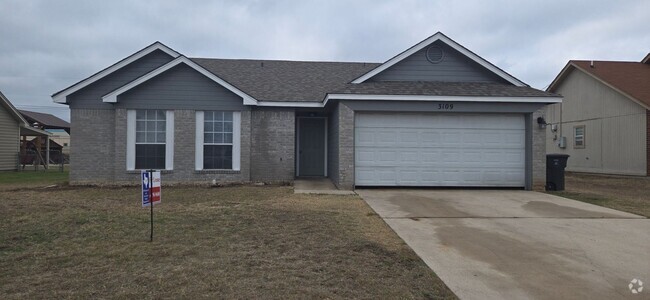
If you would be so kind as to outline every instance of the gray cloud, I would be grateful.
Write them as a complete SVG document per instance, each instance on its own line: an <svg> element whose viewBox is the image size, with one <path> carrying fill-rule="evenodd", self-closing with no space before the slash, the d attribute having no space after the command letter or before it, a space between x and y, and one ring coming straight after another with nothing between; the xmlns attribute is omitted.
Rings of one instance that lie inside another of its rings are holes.
<svg viewBox="0 0 650 300"><path fill-rule="evenodd" d="M647 13L650 9L650 1L427 1L423 0L389 1L368 0L358 1L154 1L12 1L0 0L0 89L17 107L51 112L68 120L67 108L52 103L49 95L78 81L157 40L188 56L201 57L358 61L382 62L437 31L443 32L458 42L536 88L544 89L569 59L629 60L638 61L650 51Z"/></svg>

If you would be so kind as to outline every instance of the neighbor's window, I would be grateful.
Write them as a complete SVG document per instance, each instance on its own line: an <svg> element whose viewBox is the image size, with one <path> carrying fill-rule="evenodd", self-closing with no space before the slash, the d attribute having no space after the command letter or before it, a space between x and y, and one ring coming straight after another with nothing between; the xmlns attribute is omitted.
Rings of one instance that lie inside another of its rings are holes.
<svg viewBox="0 0 650 300"><path fill-rule="evenodd" d="M584 148L585 146L585 127L586 126L583 125L579 126L575 126L574 129L574 148Z"/></svg>
<svg viewBox="0 0 650 300"><path fill-rule="evenodd" d="M203 152L203 169L232 169L233 161L233 112L217 111L204 111L204 131L203 135L204 139Z"/></svg>
<svg viewBox="0 0 650 300"><path fill-rule="evenodd" d="M166 112L163 110L136 110L136 127L135 150L135 169L165 169L166 139Z"/></svg>

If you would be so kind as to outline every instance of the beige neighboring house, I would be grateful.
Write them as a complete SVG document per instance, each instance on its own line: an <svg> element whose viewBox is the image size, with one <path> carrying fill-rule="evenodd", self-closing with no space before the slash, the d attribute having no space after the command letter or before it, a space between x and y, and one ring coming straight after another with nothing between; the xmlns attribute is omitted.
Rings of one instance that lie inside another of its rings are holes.
<svg viewBox="0 0 650 300"><path fill-rule="evenodd" d="M546 91L564 95L564 102L547 106L546 120L547 126L546 145L547 153L561 153L570 155L567 167L568 171L629 175L650 176L650 53L640 62L618 61L588 61L570 60Z"/></svg>
<svg viewBox="0 0 650 300"><path fill-rule="evenodd" d="M62 153L67 154L69 154L70 150L70 136L65 130L57 129L52 129L48 130L45 130L53 134L51 135L50 140L57 143L57 144L61 145L62 149Z"/></svg>
<svg viewBox="0 0 650 300"><path fill-rule="evenodd" d="M22 135L27 136L49 136L48 133L38 129L30 127L27 122L6 97L0 92L0 171L15 170L18 168L18 155L20 151L20 139Z"/></svg>

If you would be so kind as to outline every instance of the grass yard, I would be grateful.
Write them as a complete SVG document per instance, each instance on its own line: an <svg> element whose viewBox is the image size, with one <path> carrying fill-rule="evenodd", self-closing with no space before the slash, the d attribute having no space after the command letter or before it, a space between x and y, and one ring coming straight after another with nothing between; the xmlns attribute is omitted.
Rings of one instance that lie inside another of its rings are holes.
<svg viewBox="0 0 650 300"><path fill-rule="evenodd" d="M565 174L565 191L550 193L568 198L590 203L639 215L650 217L650 177L602 175L575 173L569 172Z"/></svg>
<svg viewBox="0 0 650 300"><path fill-rule="evenodd" d="M36 186L45 186L55 184L63 184L68 182L68 168L66 167L63 172L60 171L59 166L52 166L47 170L43 170L42 168L38 171L34 171L32 167L28 167L22 171L0 171L0 190L14 189L16 188Z"/></svg>
<svg viewBox="0 0 650 300"><path fill-rule="evenodd" d="M138 188L63 187L43 189L24 188L0 191L0 298L235 298L456 298L453 294L398 236L359 198L354 196L294 195L290 187L164 187L163 203L155 208L155 235L153 244L149 242L149 210L140 206Z"/></svg>

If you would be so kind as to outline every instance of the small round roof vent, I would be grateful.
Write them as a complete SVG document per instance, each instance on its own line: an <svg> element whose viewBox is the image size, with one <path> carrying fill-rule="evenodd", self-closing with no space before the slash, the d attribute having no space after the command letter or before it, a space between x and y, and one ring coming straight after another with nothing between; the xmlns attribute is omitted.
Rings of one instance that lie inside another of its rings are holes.
<svg viewBox="0 0 650 300"><path fill-rule="evenodd" d="M431 46L427 49L426 53L426 57L428 61L435 64L439 63L443 60L444 56L444 52L443 51L440 47L436 46Z"/></svg>

